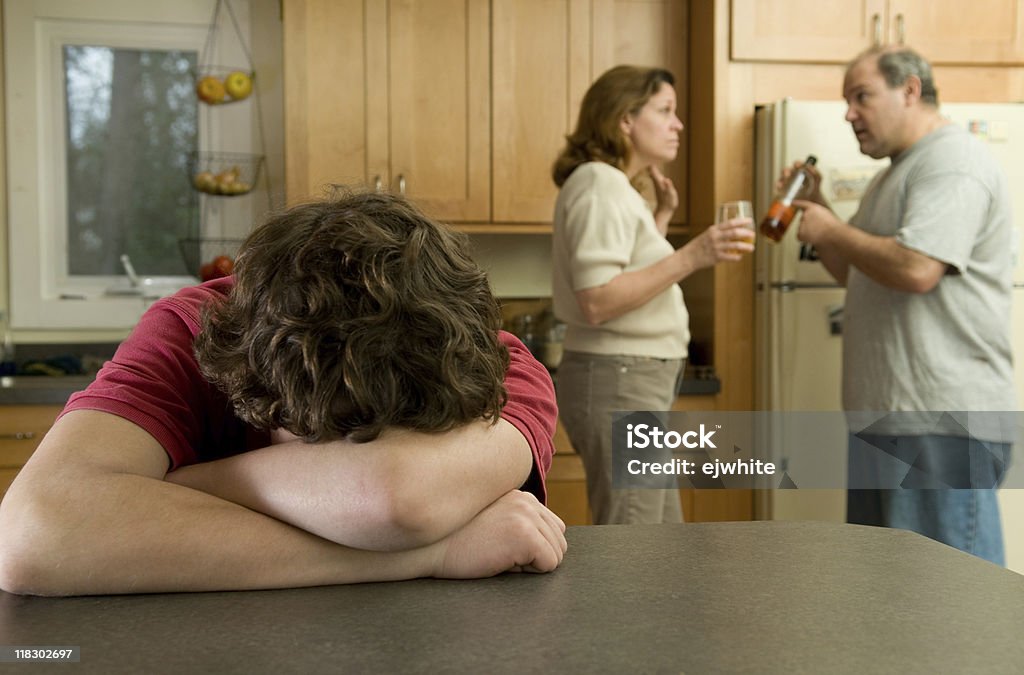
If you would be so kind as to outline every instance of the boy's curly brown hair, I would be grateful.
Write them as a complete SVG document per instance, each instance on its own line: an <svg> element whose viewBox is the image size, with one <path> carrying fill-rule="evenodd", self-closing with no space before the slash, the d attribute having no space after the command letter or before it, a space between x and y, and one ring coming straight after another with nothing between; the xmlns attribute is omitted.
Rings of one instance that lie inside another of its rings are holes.
<svg viewBox="0 0 1024 675"><path fill-rule="evenodd" d="M260 429L282 428L310 442L346 438L359 442L375 439L385 428L394 426L424 431L444 431L481 417L496 422L508 396L502 382L509 363L508 351L499 340L500 312L483 271L469 258L467 238L427 218L403 198L385 193L343 192L333 199L302 204L273 216L250 235L237 256L234 286L226 300L206 306L194 350L204 376L228 396L240 418Z"/></svg>

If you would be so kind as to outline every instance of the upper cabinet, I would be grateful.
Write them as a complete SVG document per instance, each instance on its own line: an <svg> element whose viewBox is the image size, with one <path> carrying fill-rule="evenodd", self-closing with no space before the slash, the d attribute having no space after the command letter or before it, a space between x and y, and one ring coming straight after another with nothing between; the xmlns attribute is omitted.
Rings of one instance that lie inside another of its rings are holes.
<svg viewBox="0 0 1024 675"><path fill-rule="evenodd" d="M331 183L367 185L407 194L435 218L457 221L487 220L490 214L489 3L485 0L432 0L428 3L405 0L298 0L284 2L286 93L286 188L289 202L320 192Z"/></svg>
<svg viewBox="0 0 1024 675"><path fill-rule="evenodd" d="M908 44L936 64L1007 64L1024 63L1024 0L975 0L967 4L959 0L765 0L732 0L731 54L733 59L791 62L844 63L871 46L886 44Z"/></svg>
<svg viewBox="0 0 1024 675"><path fill-rule="evenodd" d="M551 177L551 167L571 128L581 97L591 82L589 4L586 0L494 0L493 64L494 79L492 96L494 133L493 143L494 222L547 222L552 218L556 189Z"/></svg>
<svg viewBox="0 0 1024 675"><path fill-rule="evenodd" d="M889 0L890 23L889 28L890 41L912 46L936 64L1024 64L1024 0L974 0L967 2L960 0Z"/></svg>
<svg viewBox="0 0 1024 675"><path fill-rule="evenodd" d="M678 78L679 108L685 112L686 4L682 0L376 0L284 0L284 25L286 160L287 197L290 203L321 191L326 183L357 184L409 194L431 217L462 223L550 223L556 192L550 169L575 121L581 99L593 79L617 63L665 66ZM669 173L684 196L685 145Z"/></svg>
<svg viewBox="0 0 1024 675"><path fill-rule="evenodd" d="M686 8L684 0L494 0L493 69L493 186L495 222L550 222L557 191L550 174L553 162L576 123L581 100L592 81L609 68L619 64L666 67L676 77L679 114L686 124ZM665 170L680 192L681 204L685 204L685 132L678 159ZM681 222L685 208L676 210L677 222Z"/></svg>
<svg viewBox="0 0 1024 675"><path fill-rule="evenodd" d="M615 65L625 63L637 65L664 67L672 73L676 82L677 114L685 127L681 135L677 159L664 168L665 173L673 182L679 194L680 204L673 217L672 224L685 224L687 200L687 160L691 130L688 117L689 74L688 51L688 3L681 0L595 0L592 13L594 30L594 38L592 46L594 78ZM650 185L645 185L646 196L651 199Z"/></svg>

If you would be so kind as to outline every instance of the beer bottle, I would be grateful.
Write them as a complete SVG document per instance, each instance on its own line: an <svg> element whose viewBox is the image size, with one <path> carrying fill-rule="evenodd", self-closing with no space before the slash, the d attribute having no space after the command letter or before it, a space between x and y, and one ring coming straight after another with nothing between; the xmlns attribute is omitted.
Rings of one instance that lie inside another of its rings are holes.
<svg viewBox="0 0 1024 675"><path fill-rule="evenodd" d="M817 160L815 156L809 155L801 168L792 174L783 189L772 203L759 227L761 234L776 242L781 241L796 212L796 208L791 204L795 199L806 196L814 189L814 179L807 167L814 166Z"/></svg>

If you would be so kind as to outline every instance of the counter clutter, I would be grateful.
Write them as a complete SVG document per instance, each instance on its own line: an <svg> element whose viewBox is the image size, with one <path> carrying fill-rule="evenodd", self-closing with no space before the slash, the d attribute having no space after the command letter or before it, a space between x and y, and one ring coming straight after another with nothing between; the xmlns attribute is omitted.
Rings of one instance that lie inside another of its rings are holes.
<svg viewBox="0 0 1024 675"><path fill-rule="evenodd" d="M92 381L93 375L83 376L5 376L0 379L0 405L63 405L72 394L85 388Z"/></svg>
<svg viewBox="0 0 1024 675"><path fill-rule="evenodd" d="M0 405L63 405L70 395L85 388L105 362L111 358L118 347L116 343L50 344L21 343L11 347L12 353L16 347L17 360L0 379Z"/></svg>

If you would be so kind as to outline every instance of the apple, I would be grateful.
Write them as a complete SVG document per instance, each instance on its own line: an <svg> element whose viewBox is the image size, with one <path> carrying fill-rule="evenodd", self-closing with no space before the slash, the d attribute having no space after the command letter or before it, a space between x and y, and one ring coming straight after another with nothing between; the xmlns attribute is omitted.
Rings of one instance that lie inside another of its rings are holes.
<svg viewBox="0 0 1024 675"><path fill-rule="evenodd" d="M217 278L219 276L212 262L202 263L199 272L200 280L204 282Z"/></svg>
<svg viewBox="0 0 1024 675"><path fill-rule="evenodd" d="M219 255L213 259L212 264L219 276L228 276L233 273L234 265L232 258L226 255Z"/></svg>
<svg viewBox="0 0 1024 675"><path fill-rule="evenodd" d="M237 100L241 100L246 98L252 93L252 79L247 73L239 71L235 71L228 74L224 81L224 87L228 96L232 99Z"/></svg>
<svg viewBox="0 0 1024 675"><path fill-rule="evenodd" d="M218 255L211 261L202 264L199 271L200 278L203 282L232 275L234 268L234 263L232 258L226 255Z"/></svg>
<svg viewBox="0 0 1024 675"><path fill-rule="evenodd" d="M240 175L240 170L236 165L217 174L214 178L214 188L213 192L217 194L235 194L234 184L238 179Z"/></svg>
<svg viewBox="0 0 1024 675"><path fill-rule="evenodd" d="M247 182L237 180L223 187L226 189L226 194L237 195L248 193L253 187Z"/></svg>
<svg viewBox="0 0 1024 675"><path fill-rule="evenodd" d="M218 104L222 102L225 95L225 86L218 78L211 76L204 76L197 84L196 89L197 95L200 100L209 104Z"/></svg>
<svg viewBox="0 0 1024 675"><path fill-rule="evenodd" d="M217 188L217 182L215 177L210 171L203 171L196 174L193 179L193 182L196 189L202 192L209 193L215 193Z"/></svg>

